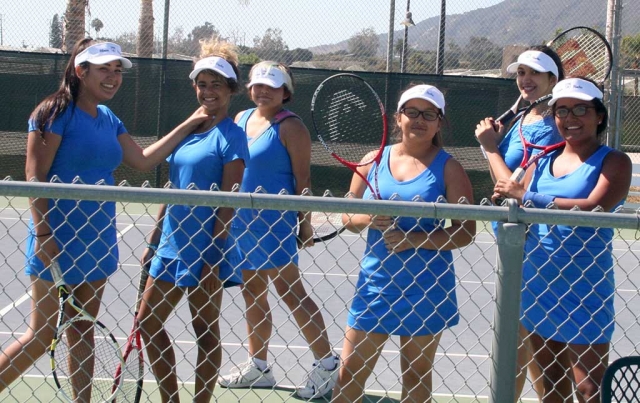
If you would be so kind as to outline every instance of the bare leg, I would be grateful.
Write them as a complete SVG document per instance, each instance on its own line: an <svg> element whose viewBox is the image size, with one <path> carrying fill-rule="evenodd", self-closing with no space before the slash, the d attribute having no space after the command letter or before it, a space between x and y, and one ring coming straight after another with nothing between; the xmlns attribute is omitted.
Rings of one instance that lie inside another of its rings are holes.
<svg viewBox="0 0 640 403"><path fill-rule="evenodd" d="M164 328L164 324L182 296L183 291L172 283L159 280L149 277L147 282L138 317L141 332L152 369L158 383L162 402L179 402L177 375L175 371L176 360L169 336Z"/></svg>
<svg viewBox="0 0 640 403"><path fill-rule="evenodd" d="M193 320L192 325L197 338L196 342L198 347L197 364L195 371L195 396L192 402L207 403L211 400L220 369L222 356L219 321L222 298L222 285L217 270L214 274L216 284L214 294L209 294L199 287L189 288L189 304Z"/></svg>
<svg viewBox="0 0 640 403"><path fill-rule="evenodd" d="M363 398L365 383L373 370L385 343L389 336L385 334L375 333L368 333L348 327L345 332L345 339L341 356L342 366L340 367L338 380L333 391L332 403L354 403L361 402Z"/></svg>
<svg viewBox="0 0 640 403"><path fill-rule="evenodd" d="M573 373L576 385L578 399L580 403L596 403L600 402L600 393L601 383L606 369L608 365L608 358L610 345L606 342L605 344L583 345L569 344L568 352L573 368Z"/></svg>
<svg viewBox="0 0 640 403"><path fill-rule="evenodd" d="M432 370L435 357L441 334L411 337L405 336L401 336L401 352L402 388L401 402L419 402L430 403L432 394Z"/></svg>

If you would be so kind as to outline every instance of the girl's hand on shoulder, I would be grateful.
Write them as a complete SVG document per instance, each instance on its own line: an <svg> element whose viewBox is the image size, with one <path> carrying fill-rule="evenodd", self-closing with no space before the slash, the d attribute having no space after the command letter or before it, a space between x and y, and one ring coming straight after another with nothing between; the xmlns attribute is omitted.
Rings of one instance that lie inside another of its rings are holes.
<svg viewBox="0 0 640 403"><path fill-rule="evenodd" d="M475 135L479 143L488 151L495 151L497 148L498 142L501 137L504 130L504 126L501 123L497 122L492 118L486 118L481 120L476 127Z"/></svg>
<svg viewBox="0 0 640 403"><path fill-rule="evenodd" d="M190 117L185 120L185 124L189 126L194 128L208 120L213 120L217 117L214 115L210 115L206 113L206 109L204 107L200 106Z"/></svg>

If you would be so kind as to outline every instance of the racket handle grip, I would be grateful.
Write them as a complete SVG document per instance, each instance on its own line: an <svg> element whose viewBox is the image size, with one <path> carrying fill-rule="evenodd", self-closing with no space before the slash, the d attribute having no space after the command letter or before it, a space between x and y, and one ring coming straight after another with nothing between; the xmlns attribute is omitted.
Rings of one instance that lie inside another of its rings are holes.
<svg viewBox="0 0 640 403"><path fill-rule="evenodd" d="M496 117L495 122L499 122L500 123L505 124L511 121L516 115L516 113L512 110L508 110L497 118Z"/></svg>
<svg viewBox="0 0 640 403"><path fill-rule="evenodd" d="M488 158L488 157L484 148L481 144L480 147L480 148L484 158L486 161Z"/></svg>
<svg viewBox="0 0 640 403"><path fill-rule="evenodd" d="M63 283L63 280L61 270L58 262L55 258L51 260L51 268L50 273L51 273L54 284L59 285L57 284Z"/></svg>
<svg viewBox="0 0 640 403"><path fill-rule="evenodd" d="M517 182L521 182L526 172L522 167L518 167L512 174L510 178L512 180Z"/></svg>

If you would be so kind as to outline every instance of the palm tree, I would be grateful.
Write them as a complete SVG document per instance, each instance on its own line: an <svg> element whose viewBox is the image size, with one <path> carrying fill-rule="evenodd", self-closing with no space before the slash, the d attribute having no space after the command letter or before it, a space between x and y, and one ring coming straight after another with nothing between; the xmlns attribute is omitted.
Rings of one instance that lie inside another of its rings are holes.
<svg viewBox="0 0 640 403"><path fill-rule="evenodd" d="M76 42L84 38L85 34L85 11L88 7L88 0L68 0L65 13L64 34L65 41L63 50L66 52L70 52Z"/></svg>
<svg viewBox="0 0 640 403"><path fill-rule="evenodd" d="M96 34L96 38L98 38L99 34L99 32L104 26L103 22L100 19L96 18L91 21L91 27L95 30Z"/></svg>
<svg viewBox="0 0 640 403"><path fill-rule="evenodd" d="M149 58L153 56L154 42L153 44L154 35L153 0L141 0L141 8L137 39L137 55L140 57L147 57Z"/></svg>

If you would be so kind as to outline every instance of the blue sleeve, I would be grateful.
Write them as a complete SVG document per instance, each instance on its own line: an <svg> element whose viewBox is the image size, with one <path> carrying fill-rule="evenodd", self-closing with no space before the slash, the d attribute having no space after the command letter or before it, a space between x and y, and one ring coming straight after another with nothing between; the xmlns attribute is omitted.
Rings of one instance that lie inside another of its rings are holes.
<svg viewBox="0 0 640 403"><path fill-rule="evenodd" d="M52 123L47 123L45 126L45 131L53 133L61 136L64 134L65 128L69 122L72 114L73 106L69 105L63 114L58 116ZM29 119L28 124L28 132L39 130L34 119Z"/></svg>
<svg viewBox="0 0 640 403"><path fill-rule="evenodd" d="M116 128L116 135L118 136L125 133L129 133L128 132L122 121L107 107L103 105L98 106L104 109L105 111L110 117Z"/></svg>
<svg viewBox="0 0 640 403"><path fill-rule="evenodd" d="M499 149L500 153L503 157L505 164L512 172L520 165L523 155L523 147L518 132L518 125L514 124L500 144Z"/></svg>
<svg viewBox="0 0 640 403"><path fill-rule="evenodd" d="M234 124L225 137L225 142L221 144L222 148L223 164L226 164L237 159L243 159L246 167L249 159L249 154L247 141L245 132Z"/></svg>

